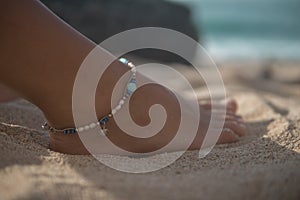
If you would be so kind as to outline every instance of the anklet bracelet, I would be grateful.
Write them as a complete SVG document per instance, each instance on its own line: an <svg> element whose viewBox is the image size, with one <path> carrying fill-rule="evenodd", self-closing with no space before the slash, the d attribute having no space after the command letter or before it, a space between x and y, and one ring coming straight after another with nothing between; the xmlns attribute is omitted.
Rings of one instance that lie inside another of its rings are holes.
<svg viewBox="0 0 300 200"><path fill-rule="evenodd" d="M44 130L48 130L53 133L73 134L76 133L89 130L94 128L99 125L102 131L101 135L105 135L109 132L105 125L110 121L108 120L114 116L117 112L119 110L123 107L122 106L128 98L136 89L137 88L136 83L136 69L135 65L131 62L124 58L120 58L119 61L129 67L131 71L131 75L126 87L124 93L123 97L120 99L118 105L113 108L110 113L106 115L96 122L94 122L84 126L76 128L71 128L57 129L48 125L46 122L42 127Z"/></svg>

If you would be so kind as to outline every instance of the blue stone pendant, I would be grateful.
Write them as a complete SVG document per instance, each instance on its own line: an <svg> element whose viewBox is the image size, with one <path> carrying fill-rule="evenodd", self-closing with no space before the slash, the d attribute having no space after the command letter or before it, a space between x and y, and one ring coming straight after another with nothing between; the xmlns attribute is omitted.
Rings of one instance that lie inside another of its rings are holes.
<svg viewBox="0 0 300 200"><path fill-rule="evenodd" d="M137 88L136 83L136 79L134 78L133 77L127 85L127 90L126 91L127 95L131 95L136 89Z"/></svg>

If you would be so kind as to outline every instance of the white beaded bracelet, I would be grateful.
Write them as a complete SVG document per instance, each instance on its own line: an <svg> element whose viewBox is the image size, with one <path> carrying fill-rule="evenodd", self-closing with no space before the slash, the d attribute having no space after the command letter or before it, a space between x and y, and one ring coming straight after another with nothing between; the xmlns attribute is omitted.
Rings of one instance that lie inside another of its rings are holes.
<svg viewBox="0 0 300 200"><path fill-rule="evenodd" d="M48 130L53 133L57 133L72 134L80 132L89 130L94 128L99 125L102 130L101 134L105 135L109 132L105 126L108 121L109 123L109 119L113 117L122 107L125 102L131 94L135 91L137 87L136 82L136 66L131 62L124 58L120 58L119 61L128 66L131 70L131 76L128 82L123 96L119 101L119 103L112 109L110 113L100 119L100 120L81 127L75 128L71 128L57 129L53 127L49 126L46 122L42 127L43 129Z"/></svg>

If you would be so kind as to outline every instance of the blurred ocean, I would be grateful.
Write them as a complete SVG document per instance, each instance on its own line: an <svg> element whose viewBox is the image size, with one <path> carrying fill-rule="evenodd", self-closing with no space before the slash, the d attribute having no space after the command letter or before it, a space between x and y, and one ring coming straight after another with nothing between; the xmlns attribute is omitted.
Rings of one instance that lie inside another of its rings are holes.
<svg viewBox="0 0 300 200"><path fill-rule="evenodd" d="M275 59L300 60L300 0L173 0L189 6L193 12L194 21L199 28L202 39L201 43L209 52L214 59L233 59L231 58L251 59L255 58L262 59Z"/></svg>

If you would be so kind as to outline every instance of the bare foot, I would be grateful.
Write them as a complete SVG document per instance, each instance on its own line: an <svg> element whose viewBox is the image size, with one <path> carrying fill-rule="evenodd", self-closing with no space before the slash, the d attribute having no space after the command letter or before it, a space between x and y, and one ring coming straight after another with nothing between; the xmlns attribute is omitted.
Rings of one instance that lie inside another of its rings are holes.
<svg viewBox="0 0 300 200"><path fill-rule="evenodd" d="M109 133L107 136L109 140L119 147L130 152L141 153L151 152L159 149L169 143L176 133L180 122L181 116L191 118L193 110L186 110L182 114L175 95L166 88L157 84L150 84L137 89L131 98L130 102L131 116L135 123L141 126L146 126L150 121L148 114L149 109L151 105L158 104L162 105L165 109L168 117L164 127L157 135L146 139L142 138L133 137L127 134L120 129L112 117L107 126ZM120 77L128 69L118 62L114 62L109 68L101 79L98 89L101 93L96 94L96 102L102 102L96 106L97 113L99 118L110 112L110 106L111 96L114 85ZM245 125L241 117L235 114L237 107L236 101L229 101L227 104L233 112L226 112L224 128L219 138L218 143L226 143L235 142L246 133ZM69 154L90 154L82 143L77 133L73 134L50 133L50 149ZM50 125L57 128L62 128L74 126L72 115L70 96L68 102L61 98L53 103L63 105L55 105L59 108L63 108L60 113L45 109L44 112ZM197 134L189 148L191 150L200 148L204 138L206 136L211 114L209 105L206 105L204 110L200 105L200 120ZM95 153L100 153L115 154L115 152L104 144L97 144L102 147ZM184 145L179 142L174 144L169 151L179 151L185 149ZM137 73L137 81L148 78ZM225 116L220 115L220 119Z"/></svg>
<svg viewBox="0 0 300 200"><path fill-rule="evenodd" d="M81 63L83 62L90 51L95 49L96 45L66 24L47 9L38 1L9 1L1 13L0 21L2 29L1 34L2 42L0 47L2 67L0 67L0 78L2 82L16 90L21 96L40 108L43 112L49 125L58 129L75 126L72 113L72 94L75 78ZM154 104L159 104L165 108L168 117L163 129L153 137L143 138L131 137L120 129L112 118L107 125L109 132L107 138L121 148L133 152L151 152L158 149L167 144L174 137L182 116L187 119L191 126L196 124L196 130L197 134L189 149L196 149L200 148L207 131L212 114L209 109L204 111L200 106L201 114L200 121L194 123L195 119L193 114L198 111L189 108L181 110L176 97L166 88L157 84L151 84L140 88L132 95L130 103L131 116L137 125L146 126L150 120L148 114L150 106ZM117 61L107 69L101 78L95 95L97 116L99 118L111 112L111 96L114 86L123 74L129 69ZM79 137L79 133L65 135L61 133L55 134L50 132L50 148L56 151L72 154L88 154ZM233 113L229 113L214 119L218 122L222 117L226 117L224 129L219 140L220 143L237 141L239 137L245 134L244 123ZM94 143L99 153L116 153L106 143L106 137L101 137L100 142ZM184 137L168 149L171 151L184 150ZM107 51L99 47L99 53L94 61L111 56ZM82 116L88 112L85 101L80 107ZM4 95L2 100L8 100L14 98L10 95ZM147 78L138 74L137 80L140 81ZM87 131L82 133L89 137L94 135ZM89 74L85 73L86 82L90 81ZM192 134L188 131L182 136L188 136ZM96 62L92 66L101 67ZM184 101L185 105L190 105L188 101ZM128 116L123 119L128 120Z"/></svg>

